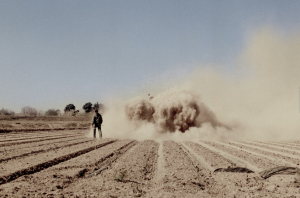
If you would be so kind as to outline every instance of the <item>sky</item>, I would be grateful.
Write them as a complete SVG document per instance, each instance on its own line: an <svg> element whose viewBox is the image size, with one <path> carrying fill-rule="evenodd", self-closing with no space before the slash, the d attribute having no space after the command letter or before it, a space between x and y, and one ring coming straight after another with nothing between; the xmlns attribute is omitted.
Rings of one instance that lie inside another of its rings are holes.
<svg viewBox="0 0 300 198"><path fill-rule="evenodd" d="M147 87L151 87L151 83L164 78L180 78L193 72L198 67L204 67L208 65L229 74L234 73L236 68L235 61L255 31L263 27L271 27L281 34L288 35L297 33L300 29L300 0L247 0L243 1L237 0L153 0L149 1L131 0L89 0L85 1L75 0L48 1L44 0L0 0L0 107L18 112L25 106L30 106L39 110L56 109L63 110L66 105L72 103L80 110L86 102L99 103L104 103L114 96L130 94Z"/></svg>

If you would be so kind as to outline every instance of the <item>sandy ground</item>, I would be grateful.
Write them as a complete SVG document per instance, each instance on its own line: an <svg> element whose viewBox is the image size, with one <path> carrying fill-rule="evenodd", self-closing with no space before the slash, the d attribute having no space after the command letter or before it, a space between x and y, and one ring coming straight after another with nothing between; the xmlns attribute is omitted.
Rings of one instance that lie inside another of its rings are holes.
<svg viewBox="0 0 300 198"><path fill-rule="evenodd" d="M42 131L33 133L10 133L0 134L0 197L300 197L300 185L295 182L295 175L275 175L266 179L260 178L259 171L288 164L293 167L297 167L300 159L300 142L226 142L188 141L181 142L167 141L158 142L150 140L145 141L89 138L83 130ZM254 173L236 172L213 172L219 168L246 167Z"/></svg>
<svg viewBox="0 0 300 198"><path fill-rule="evenodd" d="M60 130L67 129L65 130L72 129L85 129L91 126L91 114L87 114L86 116L0 116L0 133L12 133L29 132L37 131L40 133L41 131Z"/></svg>

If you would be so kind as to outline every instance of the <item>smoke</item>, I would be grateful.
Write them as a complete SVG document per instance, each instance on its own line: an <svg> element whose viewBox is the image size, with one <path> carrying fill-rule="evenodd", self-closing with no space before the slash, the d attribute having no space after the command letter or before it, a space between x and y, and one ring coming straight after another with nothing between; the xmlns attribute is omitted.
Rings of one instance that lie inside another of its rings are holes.
<svg viewBox="0 0 300 198"><path fill-rule="evenodd" d="M103 115L104 119L103 133L110 137L121 138L190 140L200 139L219 140L292 140L299 139L300 125L299 100L300 72L300 35L282 36L270 29L261 29L254 34L247 44L235 63L235 70L229 74L215 69L221 67L198 67L203 69L198 69L171 89L156 94L151 101L142 97L125 102L120 100L109 105L108 111Z"/></svg>

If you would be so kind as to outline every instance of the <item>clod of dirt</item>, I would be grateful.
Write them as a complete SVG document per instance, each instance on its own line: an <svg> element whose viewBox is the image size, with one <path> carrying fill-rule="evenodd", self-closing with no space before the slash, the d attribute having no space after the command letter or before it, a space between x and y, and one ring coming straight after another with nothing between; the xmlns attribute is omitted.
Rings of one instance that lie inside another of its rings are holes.
<svg viewBox="0 0 300 198"><path fill-rule="evenodd" d="M88 173L88 169L85 168L85 169L80 170L76 176L76 177L80 178L84 176L87 171Z"/></svg>
<svg viewBox="0 0 300 198"><path fill-rule="evenodd" d="M132 185L133 191L134 197L142 197L143 195L144 193L145 195L145 192L139 189L139 188L138 184L132 184L131 187ZM133 187L133 185L135 185L135 187Z"/></svg>
<svg viewBox="0 0 300 198"><path fill-rule="evenodd" d="M214 171L215 172L231 172L246 173L255 173L251 170L243 167L228 167L226 168L219 168Z"/></svg>
<svg viewBox="0 0 300 198"><path fill-rule="evenodd" d="M127 170L123 170L122 172L121 170L117 172L114 179L120 182L123 182L124 180L125 175L126 177Z"/></svg>

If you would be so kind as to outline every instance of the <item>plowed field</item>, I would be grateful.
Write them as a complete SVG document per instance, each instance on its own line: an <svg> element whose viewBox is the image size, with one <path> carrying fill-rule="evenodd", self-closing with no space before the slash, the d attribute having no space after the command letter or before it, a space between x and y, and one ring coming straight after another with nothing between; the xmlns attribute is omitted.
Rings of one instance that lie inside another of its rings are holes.
<svg viewBox="0 0 300 198"><path fill-rule="evenodd" d="M300 197L300 187L295 181L295 175L274 175L266 179L261 178L259 173L264 170L280 166L286 166L295 167L300 165L300 142L224 142L195 140L191 141L176 142L171 140L158 142L151 140L139 141L128 139L95 139L86 137L83 130L75 130L69 131L64 131L9 134L0 134L0 197Z"/></svg>

